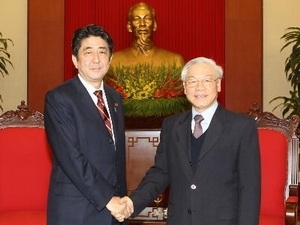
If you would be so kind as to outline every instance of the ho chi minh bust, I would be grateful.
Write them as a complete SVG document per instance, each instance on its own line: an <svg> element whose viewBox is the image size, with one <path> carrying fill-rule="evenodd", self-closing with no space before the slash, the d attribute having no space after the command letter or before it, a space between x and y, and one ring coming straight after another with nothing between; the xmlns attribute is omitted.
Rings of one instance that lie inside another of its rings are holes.
<svg viewBox="0 0 300 225"><path fill-rule="evenodd" d="M184 59L180 54L156 47L152 40L153 34L157 29L157 23L155 17L155 10L151 7L145 3L141 2L131 7L128 14L127 29L129 33L132 33L133 39L132 46L123 50L118 51L114 53L112 61L112 67L122 65L127 66L137 64L151 64L155 66L174 64L175 63L177 67L182 67L184 64Z"/></svg>

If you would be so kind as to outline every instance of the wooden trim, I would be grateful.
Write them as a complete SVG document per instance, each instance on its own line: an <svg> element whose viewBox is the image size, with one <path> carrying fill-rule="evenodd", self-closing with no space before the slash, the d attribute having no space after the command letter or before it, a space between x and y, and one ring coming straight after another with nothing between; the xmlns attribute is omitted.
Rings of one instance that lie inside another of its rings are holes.
<svg viewBox="0 0 300 225"><path fill-rule="evenodd" d="M33 109L43 112L44 110L44 97L47 91L60 83L64 81L64 1L62 0L43 1L37 0L28 0L28 90L28 105Z"/></svg>

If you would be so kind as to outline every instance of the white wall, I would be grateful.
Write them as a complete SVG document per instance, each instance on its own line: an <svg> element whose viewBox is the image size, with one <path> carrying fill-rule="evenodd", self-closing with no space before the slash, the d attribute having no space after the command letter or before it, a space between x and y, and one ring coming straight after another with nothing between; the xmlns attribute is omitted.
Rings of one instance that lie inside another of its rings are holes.
<svg viewBox="0 0 300 225"><path fill-rule="evenodd" d="M279 51L285 43L281 37L285 32L286 28L295 26L300 27L300 0L264 0L263 3L264 8L263 11L263 61L263 110L272 112L273 109L277 104L281 103L281 101L277 101L272 103L268 103L275 97L280 96L285 96L289 97L290 84L288 83L284 72L285 60L290 52L290 48L287 48L281 52ZM272 113L282 118L282 110L277 109Z"/></svg>
<svg viewBox="0 0 300 225"><path fill-rule="evenodd" d="M27 101L27 0L0 0L0 31L3 35L3 37L12 39L14 43L14 46L9 45L8 51L11 55L11 61L14 65L14 69L9 66L9 76L2 77L0 74L0 92L2 96L3 101L1 104L3 108L3 112L0 111L0 115L4 112L8 110L15 110L18 105L20 105L21 100Z"/></svg>

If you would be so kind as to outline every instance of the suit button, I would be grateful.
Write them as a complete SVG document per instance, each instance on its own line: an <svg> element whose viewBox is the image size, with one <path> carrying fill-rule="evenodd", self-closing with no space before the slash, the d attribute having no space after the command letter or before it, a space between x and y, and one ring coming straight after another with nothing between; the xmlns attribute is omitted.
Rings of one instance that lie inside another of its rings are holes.
<svg viewBox="0 0 300 225"><path fill-rule="evenodd" d="M191 187L191 189L195 190L197 188L195 184L192 184Z"/></svg>
<svg viewBox="0 0 300 225"><path fill-rule="evenodd" d="M186 211L188 212L186 213L191 214L192 213L190 209Z"/></svg>

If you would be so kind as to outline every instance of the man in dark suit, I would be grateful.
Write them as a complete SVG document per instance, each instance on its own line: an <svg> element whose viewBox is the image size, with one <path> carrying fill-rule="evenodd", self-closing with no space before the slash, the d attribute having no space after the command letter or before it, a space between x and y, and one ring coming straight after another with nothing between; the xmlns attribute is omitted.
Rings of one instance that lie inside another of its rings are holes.
<svg viewBox="0 0 300 225"><path fill-rule="evenodd" d="M223 76L223 69L212 60L203 57L199 57L190 61L184 66L181 76L187 98L192 104L192 110L166 118L162 126L160 143L158 147L154 165L150 168L136 190L131 194L130 198L124 197L122 201L127 202L134 210L134 216L147 206L150 202L169 185L169 197L167 219L167 225L258 225L260 205L260 159L258 137L256 125L254 120L243 115L235 113L225 109L218 104L217 99L218 94L221 90L221 80ZM197 115L203 116L200 124L193 119ZM198 132L198 136L193 135Z"/></svg>
<svg viewBox="0 0 300 225"><path fill-rule="evenodd" d="M72 61L78 71L78 75L49 91L46 96L45 109L45 127L48 139L53 151L53 168L50 180L47 215L47 225L104 225L121 224L111 216L118 213L127 214L125 206L119 203L120 196L124 196L127 192L125 176L125 138L122 102L120 94L104 84L102 80L109 68L113 50L113 41L107 32L97 25L89 25L75 31L72 42ZM94 91L102 91L103 100L107 111L103 120L99 110L98 99ZM108 126L104 123L108 121Z"/></svg>

